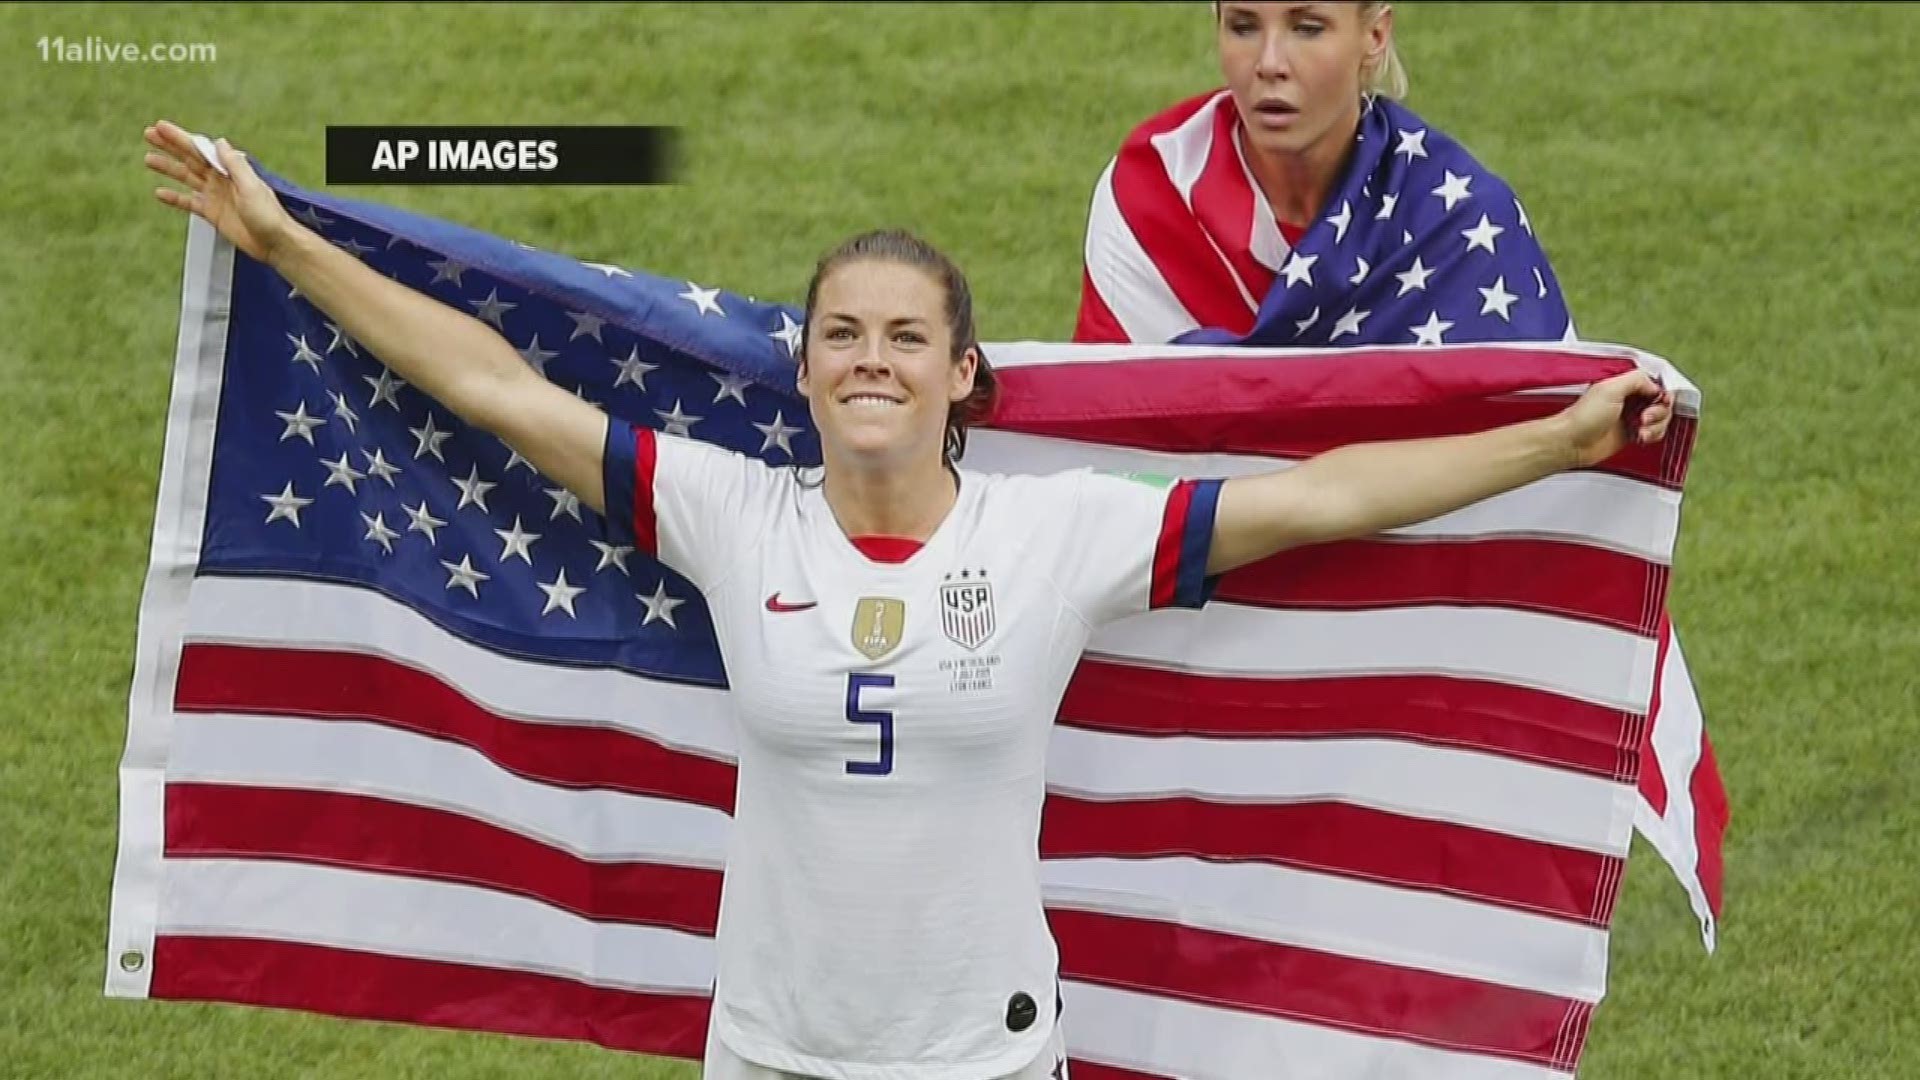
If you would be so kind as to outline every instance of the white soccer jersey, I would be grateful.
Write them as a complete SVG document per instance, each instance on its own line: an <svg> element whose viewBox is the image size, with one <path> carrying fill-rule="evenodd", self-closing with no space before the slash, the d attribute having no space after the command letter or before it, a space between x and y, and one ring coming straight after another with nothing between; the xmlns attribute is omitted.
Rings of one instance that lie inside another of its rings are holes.
<svg viewBox="0 0 1920 1080"><path fill-rule="evenodd" d="M1045 1049L1055 1020L1057 954L1042 908L1038 841L1050 725L1086 641L1098 625L1159 606L1200 606L1212 585L1203 575L1219 481L1166 481L1082 471L1039 477L963 473L956 506L919 551L899 564L871 561L841 530L816 483L723 449L612 420L605 470L609 522L702 590L725 662L738 732L738 790L716 940L715 1033L739 1056L785 1072L847 1080L981 1080L1013 1073Z"/></svg>

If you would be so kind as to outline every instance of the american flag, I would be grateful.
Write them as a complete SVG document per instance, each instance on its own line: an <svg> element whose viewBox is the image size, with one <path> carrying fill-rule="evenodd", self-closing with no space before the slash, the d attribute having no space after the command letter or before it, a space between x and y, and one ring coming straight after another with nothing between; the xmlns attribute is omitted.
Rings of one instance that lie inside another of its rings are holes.
<svg viewBox="0 0 1920 1080"><path fill-rule="evenodd" d="M1228 576L1208 610L1156 612L1103 630L1070 685L1052 745L1041 849L1050 919L1062 947L1064 1018L1075 1077L1411 1076L1549 1078L1574 1071L1605 983L1609 926L1631 835L1638 748L1654 687L1660 620L1700 398L1671 364L1624 347L1300 351L1019 343L985 347L1004 375L1005 403L968 451L968 467L1023 473L1081 466L1215 476L1272 468L1344 442L1475 429L1560 408L1580 386L1640 363L1676 388L1681 412L1669 440L1381 538L1292 552ZM701 597L670 569L607 541L595 515L508 450L406 385L269 269L239 255L196 219L189 229L174 387L130 706L106 971L110 996L213 1001L596 1043L617 1050L697 1058L703 1049L733 776L723 668ZM297 216L383 274L493 324L544 376L631 421L704 439L777 465L819 457L792 375L801 312L700 284L557 255L442 221L306 191L262 171Z"/></svg>
<svg viewBox="0 0 1920 1080"><path fill-rule="evenodd" d="M1219 89L1181 101L1138 126L1100 176L1091 200L1077 341L1309 347L1448 344L1579 339L1565 296L1524 206L1511 187L1458 142L1391 97L1370 97L1365 102L1351 159L1318 218L1292 238L1284 234L1252 178L1231 93ZM1729 807L1694 684L1671 623L1664 625L1660 696L1645 746L1638 823L1685 889L1711 952L1723 903L1721 849Z"/></svg>

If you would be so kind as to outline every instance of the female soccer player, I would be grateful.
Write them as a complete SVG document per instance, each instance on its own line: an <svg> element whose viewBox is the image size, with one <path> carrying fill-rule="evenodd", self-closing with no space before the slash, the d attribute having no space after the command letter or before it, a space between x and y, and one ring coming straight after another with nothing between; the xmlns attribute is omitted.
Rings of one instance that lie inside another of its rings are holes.
<svg viewBox="0 0 1920 1080"><path fill-rule="evenodd" d="M1555 273L1511 187L1455 140L1403 104L1408 79L1395 48L1392 6L1381 2L1226 2L1214 4L1216 55L1226 86L1180 101L1137 125L1095 183L1085 236L1083 292L1074 340L1094 342L1194 342L1269 345L1441 344L1490 340L1556 340L1576 336Z"/></svg>
<svg viewBox="0 0 1920 1080"><path fill-rule="evenodd" d="M1043 912L1037 845L1049 727L1084 644L1100 624L1154 608L1204 604L1212 577L1281 550L1410 524L1666 434L1671 404L1647 375L1635 371L1597 385L1559 415L1475 435L1341 449L1287 471L1227 480L1152 481L1084 471L1024 478L961 469L967 425L990 403L994 382L977 342L968 284L946 257L903 232L866 233L821 261L808 291L799 379L824 449L819 477L624 423L545 381L489 325L385 278L292 220L241 154L220 140L217 173L175 124L147 128L148 166L190 189L156 188L160 202L204 217L242 252L271 266L411 384L505 442L699 587L712 610L740 732L736 813L716 939L718 963L705 1075L715 1079L982 1080L1065 1076L1064 1038L1054 1012L1057 953ZM1633 395L1659 398L1629 431L1622 410ZM991 590L993 625L936 609L984 605Z"/></svg>

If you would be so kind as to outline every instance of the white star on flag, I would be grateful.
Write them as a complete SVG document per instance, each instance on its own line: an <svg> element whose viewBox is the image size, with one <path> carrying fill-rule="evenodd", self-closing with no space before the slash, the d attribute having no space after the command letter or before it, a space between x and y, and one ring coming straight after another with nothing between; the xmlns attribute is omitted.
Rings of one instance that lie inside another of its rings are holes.
<svg viewBox="0 0 1920 1080"><path fill-rule="evenodd" d="M502 319L505 313L517 307L518 303L501 301L497 295L497 288L491 290L485 299L478 301L469 300L468 303L476 306L476 317L493 325L497 329L504 331Z"/></svg>
<svg viewBox="0 0 1920 1080"><path fill-rule="evenodd" d="M1494 238L1504 232L1504 228L1490 222L1489 217L1483 213L1478 224L1473 228L1463 231L1462 236L1468 240L1467 250L1471 251L1477 247L1482 247L1490 254L1496 254Z"/></svg>
<svg viewBox="0 0 1920 1080"><path fill-rule="evenodd" d="M508 461L503 471L509 472L517 466L523 466L530 472L535 472L530 462L515 449L509 447L510 452Z"/></svg>
<svg viewBox="0 0 1920 1080"><path fill-rule="evenodd" d="M620 267L609 264L587 262L582 265L600 271L608 278L619 277L632 277L632 273Z"/></svg>
<svg viewBox="0 0 1920 1080"><path fill-rule="evenodd" d="M315 500L298 496L294 491L292 481L288 481L279 495L262 495L258 497L273 507L264 521L269 524L278 519L290 520L296 527L300 527L299 510Z"/></svg>
<svg viewBox="0 0 1920 1080"><path fill-rule="evenodd" d="M292 362L307 363L317 374L320 369L321 355L313 350L307 343L304 335L297 335L287 334L288 338L296 347L296 352L292 358Z"/></svg>
<svg viewBox="0 0 1920 1080"><path fill-rule="evenodd" d="M1305 255L1295 250L1281 271L1289 288L1294 284L1303 282L1311 286L1312 282L1311 270L1319 255Z"/></svg>
<svg viewBox="0 0 1920 1080"><path fill-rule="evenodd" d="M550 520L557 519L563 512L578 521L583 521L577 496L564 487L542 489L546 495L554 501L554 507L550 515Z"/></svg>
<svg viewBox="0 0 1920 1080"><path fill-rule="evenodd" d="M335 406L334 415L341 418L347 426L350 432L357 433L358 416L347 402L344 392L329 391L329 395Z"/></svg>
<svg viewBox="0 0 1920 1080"><path fill-rule="evenodd" d="M655 409L656 414L663 420L666 433L689 438L691 425L704 418L683 413L680 400L676 399L673 409L669 412Z"/></svg>
<svg viewBox="0 0 1920 1080"><path fill-rule="evenodd" d="M1413 328L1417 345L1434 346L1444 344L1442 334L1454 326L1453 322L1439 319L1437 311L1431 312L1425 324Z"/></svg>
<svg viewBox="0 0 1920 1080"><path fill-rule="evenodd" d="M1345 233L1351 221L1351 204L1344 199L1340 211L1329 219L1336 229L1336 244L1343 241Z"/></svg>
<svg viewBox="0 0 1920 1080"><path fill-rule="evenodd" d="M1418 290L1425 291L1428 278L1435 272L1432 268L1425 267L1421 258L1417 256L1413 266L1406 271L1393 275L1402 283L1396 297L1405 295L1410 291Z"/></svg>
<svg viewBox="0 0 1920 1080"><path fill-rule="evenodd" d="M369 404L369 409L378 407L383 401L399 412L400 406L397 400L397 392L408 385L405 381L393 375L389 369L383 367L378 376L362 376L362 379L373 387L373 394Z"/></svg>
<svg viewBox="0 0 1920 1080"><path fill-rule="evenodd" d="M325 417L312 416L306 413L304 401L300 401L293 413L275 410L275 415L287 423L278 441L298 436L312 445L317 445L312 435L312 429L326 423Z"/></svg>
<svg viewBox="0 0 1920 1080"><path fill-rule="evenodd" d="M461 277L469 268L452 259L427 260L427 265L433 268L435 272L429 285L445 281L452 281L457 287L464 286Z"/></svg>
<svg viewBox="0 0 1920 1080"><path fill-rule="evenodd" d="M1362 322L1371 314L1371 310L1363 310L1353 309L1336 321L1335 327L1330 336L1329 340L1336 340L1346 334L1358 334Z"/></svg>
<svg viewBox="0 0 1920 1080"><path fill-rule="evenodd" d="M365 478L366 474L352 468L348 458L348 452L343 450L339 458L333 462L323 458L320 461L329 469L329 475L322 488L337 484L346 487L350 494L358 494L354 483Z"/></svg>
<svg viewBox="0 0 1920 1080"><path fill-rule="evenodd" d="M1500 276L1491 287L1482 287L1477 289L1484 301L1480 314L1498 314L1504 321L1511 322L1509 310L1518 297L1506 291L1504 287L1504 276Z"/></svg>
<svg viewBox="0 0 1920 1080"><path fill-rule="evenodd" d="M1409 164L1416 158L1423 158L1428 156L1423 144L1427 129L1420 129L1415 131L1399 130L1399 143L1394 152L1396 155L1405 154Z"/></svg>
<svg viewBox="0 0 1920 1080"><path fill-rule="evenodd" d="M1397 205L1398 193L1389 192L1383 195L1381 209L1375 214L1375 220L1386 220L1391 216Z"/></svg>
<svg viewBox="0 0 1920 1080"><path fill-rule="evenodd" d="M751 424L765 436L760 451L764 453L776 446L791 458L793 453L790 443L791 436L801 433L802 428L784 425L783 412L777 411L774 420L769 424L755 423Z"/></svg>
<svg viewBox="0 0 1920 1080"><path fill-rule="evenodd" d="M292 212L291 216L300 220L316 230L320 230L334 223L331 219L324 218L315 207L309 206L301 210Z"/></svg>
<svg viewBox="0 0 1920 1080"><path fill-rule="evenodd" d="M803 324L795 322L787 312L780 311L781 328L771 332L769 336L781 341L786 345L790 357L797 357L804 334Z"/></svg>
<svg viewBox="0 0 1920 1080"><path fill-rule="evenodd" d="M358 257L371 253L379 249L361 243L351 238L331 240L335 245Z"/></svg>
<svg viewBox="0 0 1920 1080"><path fill-rule="evenodd" d="M1470 197L1469 187L1472 176L1459 176L1447 170L1442 184L1434 189L1432 194L1445 200L1445 209L1450 212L1459 201Z"/></svg>
<svg viewBox="0 0 1920 1080"><path fill-rule="evenodd" d="M677 295L681 298L687 300L695 305L699 313L703 315L710 313L725 316L717 299L720 289L704 289L689 280L688 291Z"/></svg>
<svg viewBox="0 0 1920 1080"><path fill-rule="evenodd" d="M632 348L628 358L621 360L609 357L609 361L619 369L614 385L615 389L630 382L643 391L645 390L644 376L657 369L658 365L646 363L639 358L637 345Z"/></svg>
<svg viewBox="0 0 1920 1080"><path fill-rule="evenodd" d="M1321 308L1317 305L1308 316L1295 322L1296 335L1305 333L1305 331L1315 324L1320 316Z"/></svg>
<svg viewBox="0 0 1920 1080"><path fill-rule="evenodd" d="M717 403L728 397L732 397L743 406L747 404L744 398L744 391L751 383L744 377L724 373L709 373L719 383L719 390L712 402Z"/></svg>
<svg viewBox="0 0 1920 1080"><path fill-rule="evenodd" d="M565 576L564 568L561 568L555 581L551 583L536 582L537 586L547 595L547 601L541 612L543 616L557 609L563 610L568 617L577 617L573 607L574 598L585 592L584 588L573 586L568 583Z"/></svg>
<svg viewBox="0 0 1920 1080"><path fill-rule="evenodd" d="M477 582L491 579L489 575L472 567L469 555L463 555L462 560L457 564L444 560L440 560L441 565L449 571L450 577L446 585L448 589L459 587L466 589L474 599L478 599Z"/></svg>
<svg viewBox="0 0 1920 1080"><path fill-rule="evenodd" d="M1530 235L1534 234L1529 219L1523 205L1516 199L1514 204L1518 217L1518 224Z"/></svg>
<svg viewBox="0 0 1920 1080"><path fill-rule="evenodd" d="M461 491L461 497L456 509L465 509L469 504L478 505L483 512L489 511L485 501L487 492L494 488L497 484L480 480L478 476L478 467L475 463L470 470L469 476L464 479L449 476L450 481Z"/></svg>
<svg viewBox="0 0 1920 1080"><path fill-rule="evenodd" d="M408 531L417 531L426 534L430 544L437 542L436 528L446 526L446 522L435 517L427 510L424 499L422 499L418 508L409 507L402 503L402 508L411 519Z"/></svg>
<svg viewBox="0 0 1920 1080"><path fill-rule="evenodd" d="M1364 257L1357 257L1357 266L1354 274L1347 280L1350 285L1358 285L1365 279L1371 268Z"/></svg>
<svg viewBox="0 0 1920 1080"><path fill-rule="evenodd" d="M329 354L339 348L343 347L353 356L358 356L357 344L335 323L327 320L324 324L332 335L332 339L328 345L326 350Z"/></svg>
<svg viewBox="0 0 1920 1080"><path fill-rule="evenodd" d="M540 538L542 534L523 531L520 518L517 514L510 530L494 530L506 545L498 561L503 564L510 558L517 556L522 558L529 566L533 565L530 550L532 543Z"/></svg>
<svg viewBox="0 0 1920 1080"><path fill-rule="evenodd" d="M629 574L625 560L634 550L633 546L623 545L616 545L590 538L589 543L600 553L600 558L595 568L596 573L612 565L623 574Z"/></svg>
<svg viewBox="0 0 1920 1080"><path fill-rule="evenodd" d="M368 527L363 539L370 540L380 545L386 554L392 554L393 549L392 544L400 535L385 524L383 513L376 513L370 517L362 511L360 515Z"/></svg>
<svg viewBox="0 0 1920 1080"><path fill-rule="evenodd" d="M384 458L383 449L376 448L370 455L366 450L361 451L369 462L368 473L381 479L388 483L390 487L396 486L392 478L400 472L399 468L387 462Z"/></svg>
<svg viewBox="0 0 1920 1080"><path fill-rule="evenodd" d="M601 332L605 320L595 315L584 313L567 312L568 316L574 323L574 329L567 340L571 341L583 335L592 337L595 341L602 341Z"/></svg>
<svg viewBox="0 0 1920 1080"><path fill-rule="evenodd" d="M536 333L527 347L519 350L519 354L526 363L544 376L546 363L560 354L555 351L542 349L539 345L538 335Z"/></svg>
<svg viewBox="0 0 1920 1080"><path fill-rule="evenodd" d="M639 598L646 607L646 611L642 626L648 625L657 620L666 622L668 626L678 630L672 614L674 609L687 601L667 595L664 579L662 579L651 597L643 596Z"/></svg>
<svg viewBox="0 0 1920 1080"><path fill-rule="evenodd" d="M436 431L429 411L423 427L407 429L417 440L415 456L416 460L429 454L444 464L445 460L439 445L451 436L451 431Z"/></svg>

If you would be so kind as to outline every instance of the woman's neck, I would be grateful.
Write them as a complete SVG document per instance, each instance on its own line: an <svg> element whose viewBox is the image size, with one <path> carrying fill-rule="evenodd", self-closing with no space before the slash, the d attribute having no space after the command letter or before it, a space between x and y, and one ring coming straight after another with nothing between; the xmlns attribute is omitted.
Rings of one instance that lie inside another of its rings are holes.
<svg viewBox="0 0 1920 1080"><path fill-rule="evenodd" d="M1244 140L1249 169L1278 222L1303 227L1317 219L1332 189L1337 183L1352 149L1360 118L1360 106L1356 101L1349 117L1316 143L1297 152L1281 153L1266 152Z"/></svg>
<svg viewBox="0 0 1920 1080"><path fill-rule="evenodd" d="M849 537L886 536L926 541L938 529L958 499L958 479L941 461L933 460L927 468L879 470L828 466L823 487L825 499L844 533Z"/></svg>

